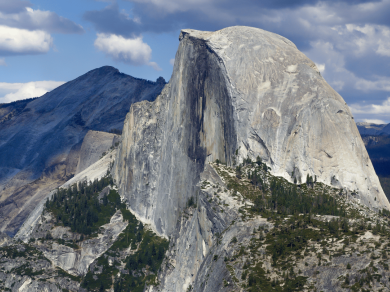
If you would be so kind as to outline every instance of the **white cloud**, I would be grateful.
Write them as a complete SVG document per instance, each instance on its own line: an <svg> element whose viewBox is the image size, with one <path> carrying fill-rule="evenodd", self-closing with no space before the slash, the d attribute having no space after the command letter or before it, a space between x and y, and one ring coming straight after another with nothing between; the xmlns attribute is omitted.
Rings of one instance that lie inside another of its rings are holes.
<svg viewBox="0 0 390 292"><path fill-rule="evenodd" d="M386 124L386 122L382 120L376 119L363 119L363 122L375 124Z"/></svg>
<svg viewBox="0 0 390 292"><path fill-rule="evenodd" d="M29 7L25 7L22 11L18 11L17 13L5 13L0 10L0 25L24 29L33 30L41 30L49 32L60 33L83 33L84 31L83 27L77 24L70 20L56 14L56 13L49 11L35 10Z"/></svg>
<svg viewBox="0 0 390 292"><path fill-rule="evenodd" d="M345 60L343 54L335 50L333 43L321 41L310 42L312 48L309 51L305 52L307 56L313 60L316 64L322 75L326 80L336 91L340 91L347 85L352 86L357 79L354 74L349 71L345 68Z"/></svg>
<svg viewBox="0 0 390 292"><path fill-rule="evenodd" d="M175 59L173 58L174 59L170 59L170 61L169 61L172 66L174 66Z"/></svg>
<svg viewBox="0 0 390 292"><path fill-rule="evenodd" d="M157 71L161 71L162 70L156 62L148 62L150 63L146 64L150 66Z"/></svg>
<svg viewBox="0 0 390 292"><path fill-rule="evenodd" d="M374 81L359 79L356 83L356 88L360 90L367 91L373 90L390 91L390 78L381 78L381 79Z"/></svg>
<svg viewBox="0 0 390 292"><path fill-rule="evenodd" d="M0 26L0 55L27 54L45 53L48 52L53 43L52 37L47 33L43 31L35 30L37 31L30 31L23 29L13 28L5 26Z"/></svg>
<svg viewBox="0 0 390 292"><path fill-rule="evenodd" d="M384 120L390 120L390 97L389 97L381 104L363 104L359 103L351 104L350 107L352 113L358 117L360 117L366 119L369 115L369 119Z"/></svg>
<svg viewBox="0 0 390 292"><path fill-rule="evenodd" d="M7 103L18 100L42 96L44 94L65 83L60 81L35 81L37 82L19 83L0 83L0 103Z"/></svg>
<svg viewBox="0 0 390 292"><path fill-rule="evenodd" d="M323 74L325 70L325 64L317 64L316 62L316 65L319 71Z"/></svg>
<svg viewBox="0 0 390 292"><path fill-rule="evenodd" d="M344 26L338 26L333 28L343 37L342 47L340 44L340 48L352 53L356 56L361 56L365 54L375 53L382 56L390 56L390 29L387 27L382 25L366 24L363 26L352 24L347 24Z"/></svg>
<svg viewBox="0 0 390 292"><path fill-rule="evenodd" d="M133 38L124 38L123 36L112 34L107 34L99 33L94 43L95 47L116 61L118 61L137 66L148 65L152 67L156 70L162 70L155 62L150 62L152 50L149 45L143 42L142 36L137 37Z"/></svg>
<svg viewBox="0 0 390 292"><path fill-rule="evenodd" d="M310 42L312 48L308 51L306 53L316 64L321 73L330 85L337 91L351 88L367 92L373 90L386 91L390 91L390 77L384 76L372 76L372 80L367 80L357 76L346 68L345 55L347 50L339 51L331 42L318 41L316 42ZM347 46L347 41L343 44ZM359 55L359 52L355 53Z"/></svg>
<svg viewBox="0 0 390 292"><path fill-rule="evenodd" d="M390 29L386 29L383 33L384 37L379 40L378 43L378 48L376 52L378 54L384 56L390 57Z"/></svg>
<svg viewBox="0 0 390 292"><path fill-rule="evenodd" d="M4 58L0 58L0 66L7 66L6 62L5 62Z"/></svg>
<svg viewBox="0 0 390 292"><path fill-rule="evenodd" d="M181 12L195 9L196 10L202 10L202 7L208 6L214 1L206 0L134 0L132 1L142 3L144 4L149 3L147 4L152 4L158 7L160 11L169 12L167 13Z"/></svg>
<svg viewBox="0 0 390 292"><path fill-rule="evenodd" d="M15 13L20 12L25 10L25 8L31 6L31 3L27 0L11 0L13 1L5 0L0 0L0 11L7 13Z"/></svg>

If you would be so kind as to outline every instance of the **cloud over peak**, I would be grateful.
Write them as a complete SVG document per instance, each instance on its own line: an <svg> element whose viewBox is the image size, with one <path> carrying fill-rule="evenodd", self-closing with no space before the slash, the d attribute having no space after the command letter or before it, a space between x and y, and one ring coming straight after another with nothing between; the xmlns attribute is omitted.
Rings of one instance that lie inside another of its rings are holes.
<svg viewBox="0 0 390 292"><path fill-rule="evenodd" d="M147 65L151 66L156 70L161 70L155 62L150 62L152 51L149 45L143 42L142 36L131 38L126 38L119 35L111 34L97 33L97 38L94 43L95 47L99 50L103 52L113 60L136 66Z"/></svg>

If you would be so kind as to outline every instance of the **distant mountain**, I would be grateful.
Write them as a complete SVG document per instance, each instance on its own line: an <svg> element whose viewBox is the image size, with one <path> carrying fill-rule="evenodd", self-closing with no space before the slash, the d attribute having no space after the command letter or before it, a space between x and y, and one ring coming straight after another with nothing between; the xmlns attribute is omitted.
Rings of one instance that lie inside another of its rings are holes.
<svg viewBox="0 0 390 292"><path fill-rule="evenodd" d="M84 137L89 130L109 132L121 132L124 120L132 103L144 100L153 101L165 86L165 80L161 77L156 82L135 78L122 73L110 66L105 66L91 71L73 80L38 98L0 105L0 230L5 231L10 235L14 234L27 216L48 189L52 189L60 185L75 174L79 150Z"/></svg>
<svg viewBox="0 0 390 292"><path fill-rule="evenodd" d="M375 170L378 176L381 183L383 189L388 198L390 199L390 124L357 123L357 126L361 135Z"/></svg>
<svg viewBox="0 0 390 292"><path fill-rule="evenodd" d="M34 100L38 98L29 98L31 99L27 99L15 101L10 103L0 104L0 128L2 124L18 115L22 112L29 102L33 101Z"/></svg>
<svg viewBox="0 0 390 292"><path fill-rule="evenodd" d="M390 175L390 124L381 124L361 123L357 123L358 128L375 169L378 175L386 176Z"/></svg>
<svg viewBox="0 0 390 292"><path fill-rule="evenodd" d="M363 122L358 122L357 125L359 131L361 135L381 135L385 134L386 135L390 135L390 124L378 124Z"/></svg>

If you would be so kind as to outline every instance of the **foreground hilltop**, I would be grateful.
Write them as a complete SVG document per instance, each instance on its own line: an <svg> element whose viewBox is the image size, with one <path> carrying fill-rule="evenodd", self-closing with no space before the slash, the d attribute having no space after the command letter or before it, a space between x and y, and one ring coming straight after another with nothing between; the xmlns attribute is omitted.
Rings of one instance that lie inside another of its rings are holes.
<svg viewBox="0 0 390 292"><path fill-rule="evenodd" d="M390 124L357 123L358 128L371 160L377 174L380 180L383 189L388 198L390 198L390 132Z"/></svg>

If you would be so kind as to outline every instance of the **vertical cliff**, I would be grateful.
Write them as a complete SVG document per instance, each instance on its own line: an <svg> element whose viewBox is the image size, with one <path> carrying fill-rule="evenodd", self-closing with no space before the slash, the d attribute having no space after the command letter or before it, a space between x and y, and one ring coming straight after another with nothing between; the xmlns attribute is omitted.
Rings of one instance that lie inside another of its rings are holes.
<svg viewBox="0 0 390 292"><path fill-rule="evenodd" d="M187 38L181 41L176 57L173 74L169 85L167 85L160 96L153 102L144 101L133 105L126 118L114 172L121 194L127 198L131 209L146 222L150 222L160 234L168 235L172 232L180 210L185 207L190 197L196 197L197 191L196 184L205 162L217 159L230 164L232 156L236 148L236 137L232 103L226 84L223 70L219 64L220 60L217 55L210 51L203 40L191 39Z"/></svg>
<svg viewBox="0 0 390 292"><path fill-rule="evenodd" d="M258 29L246 27L232 27L214 32L203 32L191 30L183 30L180 35L180 44L176 55L173 73L169 84L155 101L134 104L126 118L123 133L123 140L116 159L115 174L121 195L127 198L132 210L145 221L151 223L160 234L170 235L181 210L191 196L197 197L197 182L206 162L218 159L230 165L241 161L248 156L255 160L258 155L271 167L271 172L290 181L306 182L307 174L326 184L354 191L361 202L372 208L389 208L389 203L384 194L348 107L340 95L331 88L321 76L314 63L298 50L292 42L278 35Z"/></svg>

